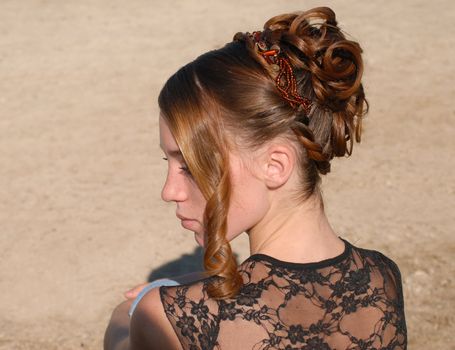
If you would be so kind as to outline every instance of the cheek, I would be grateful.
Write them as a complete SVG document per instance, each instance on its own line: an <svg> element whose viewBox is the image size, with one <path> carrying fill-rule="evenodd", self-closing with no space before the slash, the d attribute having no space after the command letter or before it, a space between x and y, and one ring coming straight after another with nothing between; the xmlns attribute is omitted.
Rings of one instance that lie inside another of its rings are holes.
<svg viewBox="0 0 455 350"><path fill-rule="evenodd" d="M192 184L190 188L191 207L193 208L195 217L202 223L203 219L203 215L205 210L206 204L206 200L199 188L193 183Z"/></svg>
<svg viewBox="0 0 455 350"><path fill-rule="evenodd" d="M230 209L228 215L228 240L233 239L240 234L248 230L257 224L264 216L268 209L268 202L267 193L262 182L252 177L245 177L233 184Z"/></svg>

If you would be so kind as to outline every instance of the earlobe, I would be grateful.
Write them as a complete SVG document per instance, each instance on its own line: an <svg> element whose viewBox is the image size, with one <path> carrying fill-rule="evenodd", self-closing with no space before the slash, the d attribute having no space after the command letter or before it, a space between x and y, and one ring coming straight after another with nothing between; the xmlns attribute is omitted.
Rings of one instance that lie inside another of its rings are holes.
<svg viewBox="0 0 455 350"><path fill-rule="evenodd" d="M285 184L288 180L292 172L294 166L295 160L294 154L290 148L286 146L282 145L272 145L266 153L265 176L265 182L267 186L271 189L278 188Z"/></svg>

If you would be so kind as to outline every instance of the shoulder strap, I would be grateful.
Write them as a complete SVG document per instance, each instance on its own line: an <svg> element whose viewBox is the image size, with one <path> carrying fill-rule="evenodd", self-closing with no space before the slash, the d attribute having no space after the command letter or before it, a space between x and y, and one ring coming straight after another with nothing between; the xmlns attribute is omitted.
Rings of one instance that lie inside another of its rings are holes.
<svg viewBox="0 0 455 350"><path fill-rule="evenodd" d="M152 282L145 286L138 295L133 302L129 310L128 315L131 317L138 304L143 297L152 289L157 287L166 286L175 286L180 284L176 281L171 279L165 278L161 279L159 279Z"/></svg>

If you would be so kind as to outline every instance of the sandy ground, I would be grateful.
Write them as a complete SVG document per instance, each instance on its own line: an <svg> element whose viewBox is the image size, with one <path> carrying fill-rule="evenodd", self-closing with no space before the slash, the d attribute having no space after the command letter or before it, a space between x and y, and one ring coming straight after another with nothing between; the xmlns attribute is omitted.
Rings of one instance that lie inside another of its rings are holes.
<svg viewBox="0 0 455 350"><path fill-rule="evenodd" d="M324 180L326 207L337 232L359 246L381 250L399 264L403 278L410 349L455 349L453 335L455 298L454 287L454 144L455 3L451 1L296 1L161 1L1 0L0 13L0 349L99 349L111 310L121 299L123 290L150 277L198 269L201 252L197 250L192 233L183 230L174 215L174 206L160 201L160 191L166 170L158 146L156 95L167 77L183 64L203 52L229 42L236 31L259 29L264 21L275 14L327 4L334 8L344 29L364 45L366 65L365 86L371 106L362 143L355 148L352 158L334 161L332 173ZM245 237L233 243L240 260L247 257L248 249Z"/></svg>

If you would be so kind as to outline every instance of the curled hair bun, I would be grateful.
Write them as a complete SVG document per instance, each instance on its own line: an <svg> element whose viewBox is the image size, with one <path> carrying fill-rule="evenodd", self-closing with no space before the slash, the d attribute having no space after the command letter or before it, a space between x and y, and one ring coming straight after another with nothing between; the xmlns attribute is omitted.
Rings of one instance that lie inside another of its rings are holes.
<svg viewBox="0 0 455 350"><path fill-rule="evenodd" d="M320 7L304 12L276 16L265 22L264 29L268 34L271 44L277 43L286 53L295 68L308 70L311 74L314 92L320 104L329 106L333 110L340 110L344 105L339 102L345 102L358 91L361 84L361 78L363 71L363 65L361 55L362 51L358 43L346 39L337 24L335 14L330 8Z"/></svg>
<svg viewBox="0 0 455 350"><path fill-rule="evenodd" d="M313 104L309 127L299 126L296 130L302 144L306 148L308 156L315 161L319 172L324 174L330 171L329 161L335 156L351 155L354 137L359 143L361 134L361 118L366 112L368 108L361 82L363 72L362 49L358 43L347 39L338 26L335 14L329 7L318 7L308 11L279 15L271 18L264 25L263 38L273 45L278 45L287 56L292 65L299 84L300 94L312 100ZM331 123L330 127L326 128L327 122Z"/></svg>

